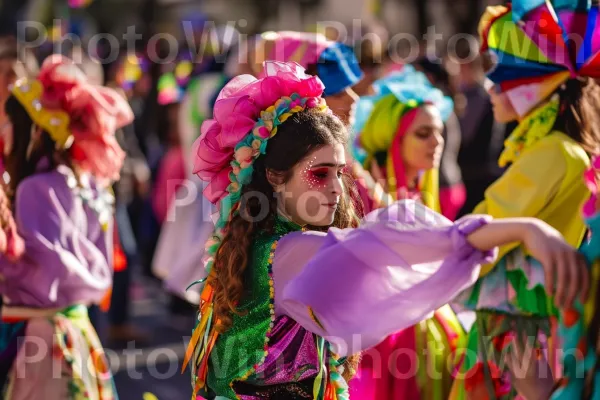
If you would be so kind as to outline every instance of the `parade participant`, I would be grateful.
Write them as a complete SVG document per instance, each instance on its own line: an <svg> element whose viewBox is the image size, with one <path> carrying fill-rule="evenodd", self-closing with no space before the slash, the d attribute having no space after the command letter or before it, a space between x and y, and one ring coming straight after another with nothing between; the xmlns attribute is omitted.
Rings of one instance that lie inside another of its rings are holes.
<svg viewBox="0 0 600 400"><path fill-rule="evenodd" d="M363 165L377 181L384 182L384 188L393 200L409 198L418 200L436 212L440 212L438 170L444 142L443 136L444 122L452 114L453 102L438 89L432 86L427 77L410 66L405 66L401 71L374 82L375 95L361 98L357 107L356 122L354 126L357 157L363 159ZM363 399L390 399L403 398L426 399L446 399L450 391L452 381L451 370L447 366L450 358L462 344L465 333L452 309L445 306L435 312L433 318L421 322L391 336L371 351L378 355L365 353L357 378L351 383L351 395ZM392 365L399 371L409 371L413 367L411 358L399 358L392 355L400 349L408 350L417 355L418 364L434 367L440 374L439 380L427 377L427 368L420 368L418 374L400 379L385 366ZM368 207L377 208L381 206L377 199L371 198Z"/></svg>
<svg viewBox="0 0 600 400"><path fill-rule="evenodd" d="M591 168L586 171L584 179L592 194L583 207L583 215L589 230L589 234L580 249L591 267L591 290L587 302L575 301L573 307L560 310L557 336L562 348L562 377L554 381L547 357L536 349L524 338L513 337L511 343L513 351L506 354L506 362L510 372L513 385L518 393L525 399L549 399L553 400L582 399L597 399L600 395L598 360L600 356L599 332L600 316L600 300L598 291L599 277L600 245L598 233L600 228L600 198L599 194L600 182L600 157L594 157Z"/></svg>
<svg viewBox="0 0 600 400"><path fill-rule="evenodd" d="M183 364L192 359L194 395L202 389L204 397L222 399L267 397L328 399L348 399L347 381L354 372L357 352L375 346L390 334L418 323L476 280L480 264L492 258L495 246L514 241L523 242L552 275L555 270L560 280L567 273L574 278L557 296L567 302L580 288L585 298L586 266L550 226L530 218L493 221L487 216L471 216L454 223L412 200L405 200L370 214L359 228L344 180L346 128L325 106L322 82L295 63L266 62L261 80L249 75L237 76L226 85L215 102L214 118L204 123L196 148L195 172L209 184L203 194L221 209L215 232L207 247L207 277L201 296L200 314Z"/></svg>
<svg viewBox="0 0 600 400"><path fill-rule="evenodd" d="M583 207L583 215L591 233L579 250L586 258L591 267L591 290L587 303L576 301L573 307L561 311L558 333L559 342L563 344L562 368L564 372L564 377L557 382L551 400L564 400L578 398L584 398L595 399L600 398L600 373L598 360L600 359L600 297L599 289L600 279L600 157L596 156L593 160L591 168L586 171L585 178L586 183L592 194ZM536 382L537 389L534 393L540 393L543 386Z"/></svg>
<svg viewBox="0 0 600 400"><path fill-rule="evenodd" d="M589 1L536 2L517 0L510 5L490 7L481 19L479 30L482 41L482 54L486 62L488 77L494 85L489 90L495 119L503 123L518 121L518 125L508 138L499 159L499 167L507 167L505 173L486 190L484 199L475 209L474 213L486 213L496 218L533 217L543 220L559 231L570 245L578 247L583 240L586 228L580 210L589 193L581 177L589 165L589 155L599 152L600 132L597 122L597 99L598 87L593 78L599 76L600 68L597 45L596 10ZM508 383L506 371L499 367L500 356L511 335L538 336L536 345L548 347L549 359L554 375L559 373L556 351L556 311L543 289L544 276L537 261L516 242L500 247L498 262L483 267L481 280L460 299L468 309L478 310L477 321L469 335L469 349L479 350L480 358L466 357L462 372L479 370L484 374L468 373L473 378L457 386L456 397L472 396L483 386L491 395L513 397L515 393ZM492 368L496 371L496 381L504 384L490 385ZM522 270L530 271L531 280L522 274ZM583 40L566 40L576 36ZM482 341L482 336L494 339ZM556 282L560 286L567 282Z"/></svg>
<svg viewBox="0 0 600 400"><path fill-rule="evenodd" d="M44 398L49 399L117 399L109 367L100 342L88 318L87 307L100 302L110 287L112 279L112 240L113 198L107 189L118 178L124 155L114 136L115 130L132 121L134 115L124 99L110 89L91 85L73 62L61 56L52 56L44 62L37 80L17 80L5 106L10 123L5 134L6 169L10 177L9 196L18 231L25 243L25 253L16 260L0 256L0 292L4 298L0 368L7 379L3 392L4 399ZM35 342L35 347L23 342L23 336ZM38 352L38 362L32 362L32 350Z"/></svg>

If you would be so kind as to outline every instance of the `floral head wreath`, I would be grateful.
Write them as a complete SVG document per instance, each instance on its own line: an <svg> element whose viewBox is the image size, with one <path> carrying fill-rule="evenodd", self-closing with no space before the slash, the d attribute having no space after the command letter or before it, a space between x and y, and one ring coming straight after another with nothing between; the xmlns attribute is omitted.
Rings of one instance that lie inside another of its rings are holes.
<svg viewBox="0 0 600 400"><path fill-rule="evenodd" d="M34 124L42 128L48 133L59 149L69 149L72 158L82 168L97 177L117 181L125 154L116 141L115 131L133 121L133 113L127 101L115 91L109 88L90 84L85 74L68 58L54 54L43 63L37 80L18 80L11 90L12 95L21 103L28 113Z"/></svg>
<svg viewBox="0 0 600 400"><path fill-rule="evenodd" d="M203 180L209 182L204 192L205 197L214 204L219 204L220 215L215 225L215 231L206 248L205 264L208 274L214 274L211 270L216 252L222 241L227 223L239 208L242 186L251 182L254 162L261 154L266 154L269 139L276 135L279 126L295 113L314 107L324 112L330 112L322 96L324 85L318 77L307 75L302 67L294 62L267 61L264 65L264 78L258 79L251 75L241 75L231 80L221 91L214 106L213 119L204 122L201 129L202 133L194 145L195 155L194 172ZM212 320L212 304L213 290L208 282L202 291L200 312L204 321ZM200 331L212 331L211 335L216 334L214 329L205 325ZM188 347L193 349L198 341L197 336ZM203 353L207 359L211 345ZM185 366L192 353L186 355ZM213 321L212 328L219 324L219 321Z"/></svg>

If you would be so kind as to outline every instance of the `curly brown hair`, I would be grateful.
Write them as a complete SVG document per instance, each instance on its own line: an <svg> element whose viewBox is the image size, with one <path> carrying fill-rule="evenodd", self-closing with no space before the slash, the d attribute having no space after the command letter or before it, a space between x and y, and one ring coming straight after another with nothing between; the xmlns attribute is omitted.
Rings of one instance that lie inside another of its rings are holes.
<svg viewBox="0 0 600 400"><path fill-rule="evenodd" d="M278 132L268 143L268 151L255 161L251 183L244 186L242 190L242 198L239 213L231 218L225 230L225 235L216 253L213 269L216 273L207 281L214 289L214 317L221 322L218 328L222 333L232 326L232 314L239 314L237 307L244 293L244 274L249 263L249 256L255 235L263 232L272 233L277 213L277 202L273 187L267 178L267 171L271 172L283 184L291 180L293 167L318 149L326 145L341 144L346 145L348 136L346 129L337 117L314 109L309 109L295 114L278 127ZM355 205L351 195L353 180L349 174L343 174L344 191L332 226L339 228L357 227L359 220L355 211ZM348 379L355 374L359 356L348 357L344 370L344 376ZM326 230L330 227L309 227L314 230ZM264 203L261 199L269 199L267 211Z"/></svg>

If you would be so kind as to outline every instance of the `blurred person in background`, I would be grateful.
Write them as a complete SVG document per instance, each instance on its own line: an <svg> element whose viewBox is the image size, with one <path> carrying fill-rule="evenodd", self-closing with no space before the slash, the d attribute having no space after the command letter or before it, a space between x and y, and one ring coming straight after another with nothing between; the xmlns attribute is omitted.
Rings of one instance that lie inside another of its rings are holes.
<svg viewBox="0 0 600 400"><path fill-rule="evenodd" d="M440 205L442 214L450 220L455 220L466 199L466 190L463 182L460 168L457 160L461 142L461 131L459 122L456 113L462 111L456 107L445 122L443 135L444 139L444 146L441 160L439 168ZM423 57L415 62L414 66L425 74L433 85L440 89L444 94L448 96L456 103L457 92L454 87L442 60L433 60Z"/></svg>
<svg viewBox="0 0 600 400"><path fill-rule="evenodd" d="M2 257L0 290L5 300L0 348L0 376L9 377L2 393L4 399L20 399L39 398L63 400L71 398L109 400L115 399L116 393L109 366L100 342L88 316L88 306L100 303L110 289L112 281L112 241L114 199L110 192L110 185L117 180L125 155L114 137L115 130L133 121L133 113L125 100L113 90L90 84L84 73L69 59L57 55L45 60L37 80L19 80L15 84L5 106L9 122L3 129L7 172L11 178L8 188L9 203L3 203L2 218L13 215L19 232L25 243L25 254L15 257L8 253ZM36 339L37 351L44 349L52 352L36 362L31 362L31 347L22 343L23 337Z"/></svg>
<svg viewBox="0 0 600 400"><path fill-rule="evenodd" d="M109 319L108 340L113 343L121 343L134 340L139 341L147 341L147 336L130 324L130 317L132 278L135 268L139 266L138 246L128 208L133 204L135 198L143 198L149 193L149 185L150 171L145 157L139 145L138 139L135 133L135 119L134 122L125 126L116 132L117 139L126 154L121 173L121 179L113 185L115 196L115 218L116 222L115 251L115 261L113 283L108 315ZM109 69L108 86L116 88L126 98L135 114L132 100L135 95L135 87L143 76L143 67L145 60L140 54L130 54L124 53Z"/></svg>
<svg viewBox="0 0 600 400"><path fill-rule="evenodd" d="M0 125L7 121L7 117L4 107L6 101L10 95L10 91L9 87L18 79L37 76L38 70L38 65L34 55L26 49L20 49L19 44L16 38L12 36L0 36Z"/></svg>
<svg viewBox="0 0 600 400"><path fill-rule="evenodd" d="M159 109L159 121L160 125L159 132L164 149L163 156L159 162L151 196L152 208L157 221L161 227L165 220L171 203L178 188L184 181L186 173L184 150L181 137L179 119L181 104L183 98L184 90L180 85L174 73L168 72L161 76L158 83L159 87L158 95Z"/></svg>
<svg viewBox="0 0 600 400"><path fill-rule="evenodd" d="M387 61L387 54L389 34L384 25L378 22L374 22L361 27L360 38L352 38L353 46L361 69L363 73L363 77L353 88L354 92L360 97L374 94L373 83L378 79L382 78L384 70L383 66Z"/></svg>
<svg viewBox="0 0 600 400"><path fill-rule="evenodd" d="M175 314L187 314L194 311L199 303L199 293L197 287L188 288L190 283L203 277L203 272L200 267L205 247L197 245L206 241L212 233L214 226L211 217L215 208L201 194L206 186L192 171L193 143L200 135L202 122L212 117L212 107L222 87L236 74L239 67L239 32L229 25L221 25L206 32L207 46L201 47L194 65L194 74L189 82L180 106L177 124L180 141L183 151L186 184L175 189L174 199L180 199L184 201L170 201L163 220L159 239L152 263L152 272L163 281L164 286L171 295L171 311Z"/></svg>
<svg viewBox="0 0 600 400"><path fill-rule="evenodd" d="M460 124L461 139L458 154L458 162L466 190L466 199L462 208L459 212L459 216L470 214L477 204L483 200L485 190L497 179L501 176L503 170L498 167L497 160L503 148L506 127L504 123L497 121L494 117L490 97L484 85L485 76L481 58L478 53L477 49L471 49L468 45L456 48L456 57L452 57L449 61L453 75L452 78L458 90L457 102L461 104L457 114Z"/></svg>
<svg viewBox="0 0 600 400"><path fill-rule="evenodd" d="M376 95L362 97L358 103L355 128L358 136L355 142L365 154L364 160L356 156L378 182L382 182L387 195L394 201L407 198L417 200L436 212L440 211L439 182L439 167L444 145L444 123L453 113L453 101L431 83L426 75L407 65L399 72L387 76L375 82ZM445 367L446 363L465 338L465 332L450 306L444 306L435 312L433 317L391 335L370 352L365 352L356 380L350 381L351 395L361 399L375 399L380 400L401 398L420 399L443 399L450 391L452 378ZM405 379L399 379L393 371L404 371L411 368L411 361L393 356L399 352L417 353L419 365L430 365L441 372L439 378L425 381L423 372ZM373 198L370 207L377 208L383 207Z"/></svg>
<svg viewBox="0 0 600 400"><path fill-rule="evenodd" d="M384 72L383 65L387 60L387 56L389 33L381 21L375 21L367 22L359 21L360 23L358 31L354 25L355 24L345 27L344 33L350 33L345 36L336 28L332 26L325 27L323 33L328 40L344 43L352 47L359 65L363 73L362 79L351 88L359 97L374 94L372 85L377 79L381 78Z"/></svg>

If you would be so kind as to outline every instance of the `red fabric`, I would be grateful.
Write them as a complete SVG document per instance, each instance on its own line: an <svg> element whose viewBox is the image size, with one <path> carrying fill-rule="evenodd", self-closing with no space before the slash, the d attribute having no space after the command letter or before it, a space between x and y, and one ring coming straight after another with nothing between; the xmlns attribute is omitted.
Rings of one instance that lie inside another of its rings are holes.
<svg viewBox="0 0 600 400"><path fill-rule="evenodd" d="M460 211L466 200L466 190L463 184L461 183L450 187L440 188L440 194L439 192L441 212L447 219L454 221L459 211Z"/></svg>
<svg viewBox="0 0 600 400"><path fill-rule="evenodd" d="M182 185L185 180L186 174L184 154L181 145L170 149L165 155L161 161L158 172L155 186L153 191L152 200L152 206L158 221L162 224L166 218L172 201L178 188Z"/></svg>
<svg viewBox="0 0 600 400"><path fill-rule="evenodd" d="M403 137L413 123L419 111L418 107L407 112L402 116L392 145L390 151L396 180L397 198L400 199L405 197L405 193L407 189L407 185L405 169L402 154L403 147L402 142Z"/></svg>
<svg viewBox="0 0 600 400"><path fill-rule="evenodd" d="M113 268L114 272L121 272L127 268L127 259L123 250L121 246L119 232L115 223L115 228L113 232L113 251L114 255L113 260Z"/></svg>

